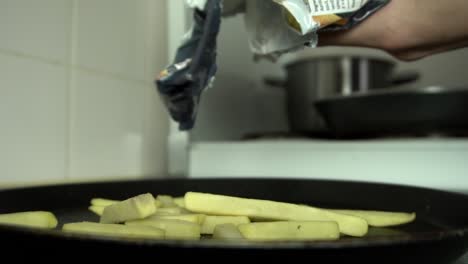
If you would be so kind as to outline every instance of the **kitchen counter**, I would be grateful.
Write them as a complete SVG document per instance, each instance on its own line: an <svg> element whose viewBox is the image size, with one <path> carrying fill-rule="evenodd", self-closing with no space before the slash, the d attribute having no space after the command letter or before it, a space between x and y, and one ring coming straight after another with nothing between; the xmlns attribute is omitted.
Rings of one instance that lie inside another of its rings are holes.
<svg viewBox="0 0 468 264"><path fill-rule="evenodd" d="M300 140L257 140L233 142L208 142L192 143L189 149L189 178L238 177L282 178L345 180L398 184L424 187L468 193L468 139L405 139L341 141L335 140Z"/></svg>

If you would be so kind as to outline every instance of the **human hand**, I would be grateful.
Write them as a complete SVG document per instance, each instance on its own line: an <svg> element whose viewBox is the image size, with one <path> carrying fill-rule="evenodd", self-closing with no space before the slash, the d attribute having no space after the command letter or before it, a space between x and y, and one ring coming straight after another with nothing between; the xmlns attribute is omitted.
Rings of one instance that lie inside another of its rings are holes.
<svg viewBox="0 0 468 264"><path fill-rule="evenodd" d="M384 50L399 59L407 61L419 59L427 56L468 46L468 25L465 21L468 10L468 0L392 0L389 4L357 26L347 31L319 33L319 46L350 46L374 48Z"/></svg>

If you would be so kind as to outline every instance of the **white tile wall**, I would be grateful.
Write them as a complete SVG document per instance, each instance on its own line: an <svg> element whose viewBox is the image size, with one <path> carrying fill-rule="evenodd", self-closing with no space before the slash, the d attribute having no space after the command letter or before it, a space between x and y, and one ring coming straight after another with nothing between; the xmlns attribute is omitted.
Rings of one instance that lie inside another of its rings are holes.
<svg viewBox="0 0 468 264"><path fill-rule="evenodd" d="M149 1L145 0L79 0L77 5L78 11L78 18L77 61L79 65L106 72L109 71L136 80L144 80L145 39L146 37L145 24L147 6Z"/></svg>
<svg viewBox="0 0 468 264"><path fill-rule="evenodd" d="M142 162L143 175L147 177L152 177L155 175L166 173L167 169L167 140L166 136L169 132L168 126L169 126L166 115L166 111L159 102L159 98L155 92L155 89L151 86L147 86L145 90L145 105L144 114L145 112L143 127L144 138Z"/></svg>
<svg viewBox="0 0 468 264"><path fill-rule="evenodd" d="M66 92L65 88L67 84L66 70L62 67L24 58L0 54L0 120L2 121L0 129L0 181L33 181L62 179L65 175L66 147L66 127L67 119Z"/></svg>
<svg viewBox="0 0 468 264"><path fill-rule="evenodd" d="M152 83L154 74L167 63L166 28L166 0L0 0L0 117L3 122L0 127L0 185L13 182L38 182L74 179L131 178L147 176L166 176L166 141L168 126L168 118Z"/></svg>
<svg viewBox="0 0 468 264"><path fill-rule="evenodd" d="M153 82L156 75L165 65L168 60L168 53L161 52L155 47L159 47L168 52L167 42L167 27L160 26L161 20L167 20L167 10L160 8L161 0L154 0L150 1L146 12L150 12L147 16L146 49L148 51L145 62L145 79L149 81L144 93L145 103L143 129L145 141L143 145L143 157L142 162L143 174L147 177L152 177L156 174L165 174L168 169L167 152L167 139L164 135L168 135L169 131L169 122L166 110L162 105Z"/></svg>
<svg viewBox="0 0 468 264"><path fill-rule="evenodd" d="M143 136L144 86L132 82L116 80L104 77L100 75L84 72L77 72L75 89L72 94L74 100L71 117L72 123L71 146L71 177L76 178L84 177L88 178L103 177L125 177L136 176L140 175L142 154Z"/></svg>
<svg viewBox="0 0 468 264"><path fill-rule="evenodd" d="M51 60L57 60L61 62L66 62L68 58L69 43L69 39L68 35L70 31L72 6L72 0L42 0L38 1L30 0L0 0L0 32L1 36L0 47L1 50L13 51L32 55Z"/></svg>

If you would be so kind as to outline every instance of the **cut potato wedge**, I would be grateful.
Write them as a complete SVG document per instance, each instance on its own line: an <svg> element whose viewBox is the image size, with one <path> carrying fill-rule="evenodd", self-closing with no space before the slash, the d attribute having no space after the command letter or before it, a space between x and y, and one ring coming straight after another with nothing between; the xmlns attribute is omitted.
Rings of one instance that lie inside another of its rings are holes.
<svg viewBox="0 0 468 264"><path fill-rule="evenodd" d="M202 214L190 214L170 215L160 215L156 214L146 218L148 219L152 219L157 220L161 219L174 220L178 220L185 221L193 223L200 225L204 222L206 216Z"/></svg>
<svg viewBox="0 0 468 264"><path fill-rule="evenodd" d="M168 195L158 195L156 198L156 200L161 202L161 207L164 208L169 208L178 207L176 203L174 201L173 197Z"/></svg>
<svg viewBox="0 0 468 264"><path fill-rule="evenodd" d="M173 199L174 203L178 206L184 208L185 208L185 201L184 197L177 197Z"/></svg>
<svg viewBox="0 0 468 264"><path fill-rule="evenodd" d="M360 217L366 220L369 226L378 227L388 227L401 225L406 224L412 222L416 219L416 214L414 213L393 212L375 211L351 210L329 210L337 213L343 214Z"/></svg>
<svg viewBox="0 0 468 264"><path fill-rule="evenodd" d="M239 230L236 225L232 224L222 224L216 226L213 232L213 237L214 239L227 240L243 240L244 238L240 231Z"/></svg>
<svg viewBox="0 0 468 264"><path fill-rule="evenodd" d="M113 204L120 202L119 200L113 200L101 198L93 198L91 201L91 206L106 207ZM161 202L158 200L154 200L156 208L162 207L161 206Z"/></svg>
<svg viewBox="0 0 468 264"><path fill-rule="evenodd" d="M236 226L240 224L245 224L250 223L250 219L248 217L244 216L206 216L205 219L202 224L201 229L201 233L204 234L213 234L214 230L217 225L228 224L232 224Z"/></svg>
<svg viewBox="0 0 468 264"><path fill-rule="evenodd" d="M113 200L101 198L94 198L92 199L91 200L91 205L94 206L98 206L105 207L119 202L121 201L115 200Z"/></svg>
<svg viewBox="0 0 468 264"><path fill-rule="evenodd" d="M63 226L62 230L68 232L74 232L83 234L111 236L115 237L134 238L164 239L165 235L165 231L161 229L149 226L129 226L117 224L105 224L89 222L79 222L77 223L68 223Z"/></svg>
<svg viewBox="0 0 468 264"><path fill-rule="evenodd" d="M185 221L178 220L158 219L159 220L152 219L144 220L129 221L124 224L131 226L149 226L165 230L165 235L166 239L199 240L201 236L200 233L200 225L192 223Z"/></svg>
<svg viewBox="0 0 468 264"><path fill-rule="evenodd" d="M306 221L281 221L279 222L268 222L244 224L239 225L238 228L243 237L249 240L271 241L310 240L334 240L339 239L340 235L339 227L336 222Z"/></svg>
<svg viewBox="0 0 468 264"><path fill-rule="evenodd" d="M155 213L156 212L156 208L152 194L146 193L117 203L106 207L105 208L99 222L106 224L115 223L120 223L131 220L143 219Z"/></svg>
<svg viewBox="0 0 468 264"><path fill-rule="evenodd" d="M188 210L198 213L214 215L225 215L246 216L250 218L261 218L279 220L304 221L333 221L337 222L341 233L352 236L359 237L365 236L368 231L368 223L362 218L338 213L323 209L295 204L265 200L244 198L196 192L187 192L185 196L185 203Z"/></svg>
<svg viewBox="0 0 468 264"><path fill-rule="evenodd" d="M105 206L100 206L92 205L87 208L94 213L99 216L102 216L103 212L105 208Z"/></svg>
<svg viewBox="0 0 468 264"><path fill-rule="evenodd" d="M156 208L161 208L162 206L162 205L161 201L157 200L154 200L154 204Z"/></svg>
<svg viewBox="0 0 468 264"><path fill-rule="evenodd" d="M156 212L156 215L176 215L185 214L189 214L192 213L183 208L179 207L173 207L171 208L158 208Z"/></svg>
<svg viewBox="0 0 468 264"><path fill-rule="evenodd" d="M91 206L88 207L88 209L94 213L99 216L102 216L105 206L106 207L113 204L120 202L121 201L114 200L110 200L99 198L94 198L91 202ZM161 202L157 200L154 200L155 206L157 208L159 208L161 206Z"/></svg>
<svg viewBox="0 0 468 264"><path fill-rule="evenodd" d="M42 211L30 211L28 212L18 212L14 213L0 214L0 224L12 225L17 226L36 228L47 229L52 229L56 227L58 223L56 216L52 212Z"/></svg>

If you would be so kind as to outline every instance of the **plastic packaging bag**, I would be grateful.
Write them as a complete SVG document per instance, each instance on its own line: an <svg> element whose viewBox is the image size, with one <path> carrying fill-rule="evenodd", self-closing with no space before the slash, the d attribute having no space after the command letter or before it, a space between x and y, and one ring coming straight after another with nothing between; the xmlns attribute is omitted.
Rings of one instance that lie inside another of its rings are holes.
<svg viewBox="0 0 468 264"><path fill-rule="evenodd" d="M217 37L221 27L222 17L243 13L248 34L251 51L257 57L269 58L274 60L283 54L307 47L315 47L318 41L318 33L322 31L329 31L346 30L357 25L387 4L391 0L186 0L188 5L194 10L193 25L185 40L179 48L173 63L162 71L156 81L157 88L173 120L179 123L180 130L189 130L194 127L199 105L203 92L213 84L217 70Z"/></svg>
<svg viewBox="0 0 468 264"><path fill-rule="evenodd" d="M222 9L220 0L206 0L205 8L202 10L196 8L193 15L194 23L189 33L178 50L173 64L169 66L160 73L156 81L156 84L160 95L173 120L179 123L180 130L190 130L194 126L202 93L206 89L210 87L214 79L217 69L216 57L217 39L221 23Z"/></svg>
<svg viewBox="0 0 468 264"><path fill-rule="evenodd" d="M293 52L306 47L316 47L318 40L318 32L330 31L346 30L358 24L373 14L390 1L388 0L256 0L252 1L246 1L245 17L246 25L249 36L250 47L256 58L268 58L274 61L283 54Z"/></svg>

